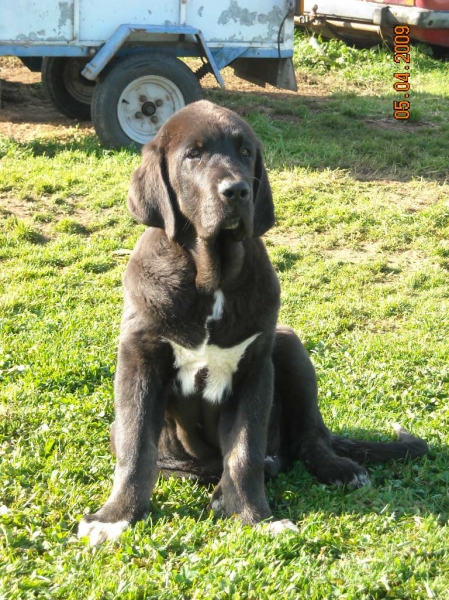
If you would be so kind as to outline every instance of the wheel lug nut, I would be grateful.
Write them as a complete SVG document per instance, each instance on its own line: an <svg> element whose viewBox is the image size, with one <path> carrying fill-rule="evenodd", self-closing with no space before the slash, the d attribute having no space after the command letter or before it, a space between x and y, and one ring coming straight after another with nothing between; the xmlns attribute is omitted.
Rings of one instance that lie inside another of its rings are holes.
<svg viewBox="0 0 449 600"><path fill-rule="evenodd" d="M135 116L137 119L141 119L143 116L142 112L139 111L135 113Z"/></svg>
<svg viewBox="0 0 449 600"><path fill-rule="evenodd" d="M141 95L139 98L139 101L142 102L147 102L147 97L145 95Z"/></svg>
<svg viewBox="0 0 449 600"><path fill-rule="evenodd" d="M155 124L158 123L158 119L159 120L157 116L152 116L151 118L151 122Z"/></svg>
<svg viewBox="0 0 449 600"><path fill-rule="evenodd" d="M159 99L157 100L156 101L156 106L160 107L161 106L163 105L163 100Z"/></svg>

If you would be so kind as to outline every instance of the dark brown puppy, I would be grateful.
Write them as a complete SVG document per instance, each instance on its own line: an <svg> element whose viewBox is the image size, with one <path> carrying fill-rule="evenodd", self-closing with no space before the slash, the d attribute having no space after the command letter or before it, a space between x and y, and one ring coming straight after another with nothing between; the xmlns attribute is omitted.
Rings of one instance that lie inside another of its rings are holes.
<svg viewBox="0 0 449 600"><path fill-rule="evenodd" d="M124 276L125 303L115 385L115 420L111 441L117 460L113 489L108 501L97 513L83 517L78 534L89 536L92 544L117 537L131 523L144 517L150 508L150 498L159 469L219 481L210 505L227 515L238 515L244 523L255 524L271 516L264 489L265 476L273 476L300 459L320 481L359 485L369 482L365 469L351 460L378 460L423 455L427 450L426 443L400 430L400 442L378 443L349 440L330 435L318 409L315 371L302 344L291 329L276 326L280 292L278 281L260 238L274 223L273 201L259 143L250 127L233 112L201 100L179 111L162 128L154 140L143 149L142 163L132 178L128 206L138 220L150 226L137 243Z"/></svg>

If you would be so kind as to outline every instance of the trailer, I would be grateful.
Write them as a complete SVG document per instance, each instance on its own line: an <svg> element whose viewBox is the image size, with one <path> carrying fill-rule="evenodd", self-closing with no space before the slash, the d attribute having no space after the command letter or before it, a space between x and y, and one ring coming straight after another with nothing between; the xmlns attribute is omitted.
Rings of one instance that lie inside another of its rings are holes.
<svg viewBox="0 0 449 600"><path fill-rule="evenodd" d="M227 0L222 4L208 0L64 0L0 0L0 55L18 56L32 69L41 68L43 86L49 98L60 111L72 118L92 120L99 139L107 147L141 146L150 140L170 116L185 105L202 97L201 79L208 73L212 73L220 86L225 87L220 71L230 64L237 76L263 86L267 83L284 89L297 90L292 61L295 2L291 0ZM201 67L191 70L192 56L202 60Z"/></svg>

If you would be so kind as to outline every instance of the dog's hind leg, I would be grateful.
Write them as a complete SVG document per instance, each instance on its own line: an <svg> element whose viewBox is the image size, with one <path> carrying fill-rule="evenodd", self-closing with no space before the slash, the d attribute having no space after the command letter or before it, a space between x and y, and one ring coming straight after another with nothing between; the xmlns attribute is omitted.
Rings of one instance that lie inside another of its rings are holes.
<svg viewBox="0 0 449 600"><path fill-rule="evenodd" d="M277 417L279 424L279 456L283 470L289 468L294 460L301 460L312 474L320 481L328 484L332 483L347 484L357 487L370 483L366 470L348 457L338 456L333 446L333 438L323 421L318 405L316 376L314 368L303 345L293 330L287 327L278 326L273 351L273 358L275 377L275 393L274 410L278 413Z"/></svg>
<svg viewBox="0 0 449 600"><path fill-rule="evenodd" d="M344 438L330 433L324 423L318 406L316 377L314 368L302 343L291 329L284 327L278 327L273 354L275 377L275 407L279 413L280 443L280 458L284 468L289 466L294 459L302 460L313 474L322 482L348 484L358 487L369 482L366 470L353 460L364 462L385 462L389 460L420 456L428 452L427 442L408 433L399 426L395 427L399 442L376 442Z"/></svg>

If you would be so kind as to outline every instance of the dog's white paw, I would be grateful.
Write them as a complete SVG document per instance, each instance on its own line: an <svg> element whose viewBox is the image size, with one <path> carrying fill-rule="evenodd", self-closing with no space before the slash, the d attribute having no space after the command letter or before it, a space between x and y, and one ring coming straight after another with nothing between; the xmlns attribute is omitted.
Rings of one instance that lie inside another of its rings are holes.
<svg viewBox="0 0 449 600"><path fill-rule="evenodd" d="M367 473L356 473L351 480L345 484L346 486L356 489L360 488L364 486L371 486L371 481ZM339 487L344 485L344 483L340 480L336 480L332 483Z"/></svg>
<svg viewBox="0 0 449 600"><path fill-rule="evenodd" d="M129 526L129 521L124 520L113 523L102 522L98 521L88 521L84 519L79 523L78 532L78 538L88 537L90 545L93 546L99 545L106 541L116 541L121 535Z"/></svg>
<svg viewBox="0 0 449 600"><path fill-rule="evenodd" d="M215 499L211 502L210 507L213 512L218 515L223 515L224 513L224 500L223 496L219 496L219 497Z"/></svg>
<svg viewBox="0 0 449 600"><path fill-rule="evenodd" d="M353 478L349 483L348 485L355 488L359 488L365 486L369 486L371 485L371 481L367 473L358 473L360 474L355 474Z"/></svg>
<svg viewBox="0 0 449 600"><path fill-rule="evenodd" d="M278 535L286 531L292 531L297 533L299 530L297 526L293 522L288 519L281 519L283 520L272 521L266 524L267 531L273 535Z"/></svg>

